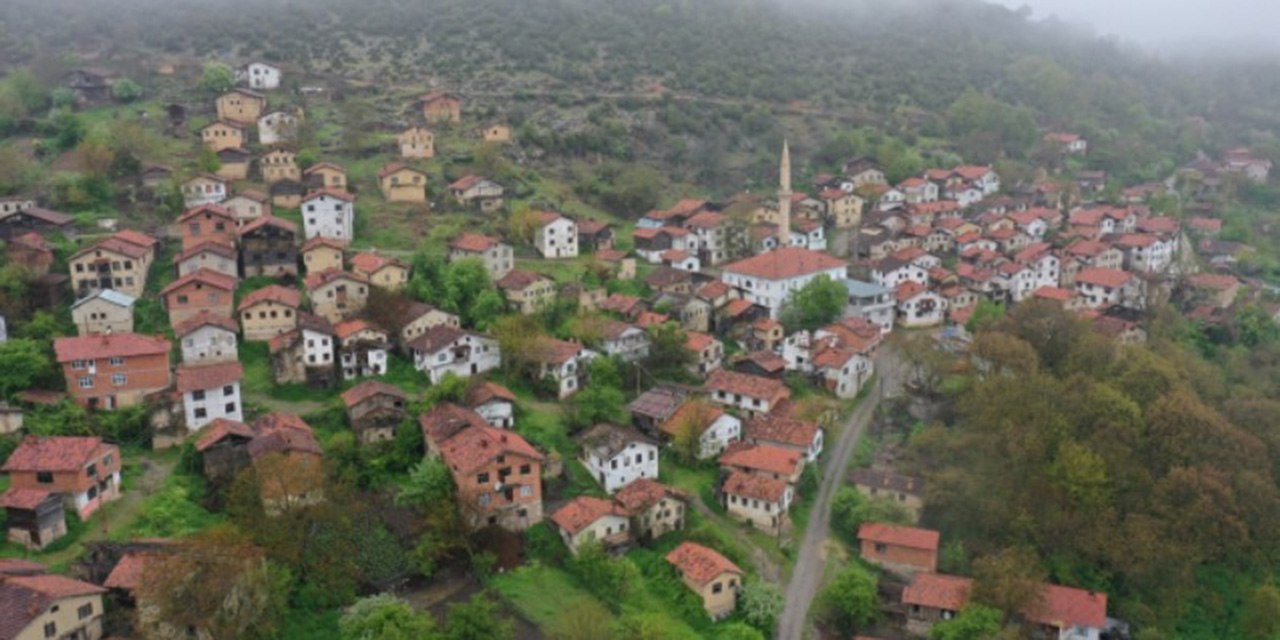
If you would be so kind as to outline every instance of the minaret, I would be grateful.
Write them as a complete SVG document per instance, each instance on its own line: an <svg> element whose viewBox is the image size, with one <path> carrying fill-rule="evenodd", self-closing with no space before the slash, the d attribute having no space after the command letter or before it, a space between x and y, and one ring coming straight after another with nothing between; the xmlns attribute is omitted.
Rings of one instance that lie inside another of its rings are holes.
<svg viewBox="0 0 1280 640"><path fill-rule="evenodd" d="M790 247L790 224L792 200L791 177L791 172L788 141L784 138L784 144L782 152L780 170L780 187L778 195L779 199L779 228L778 232L779 248Z"/></svg>

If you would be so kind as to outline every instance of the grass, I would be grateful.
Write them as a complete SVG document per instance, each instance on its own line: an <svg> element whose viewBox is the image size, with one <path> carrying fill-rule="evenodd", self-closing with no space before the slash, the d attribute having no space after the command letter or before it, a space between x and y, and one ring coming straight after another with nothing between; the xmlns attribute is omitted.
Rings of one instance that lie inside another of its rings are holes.
<svg viewBox="0 0 1280 640"><path fill-rule="evenodd" d="M339 622L342 612L335 610L317 612L303 609L292 609L287 612L274 637L280 640L318 640L335 638L339 636Z"/></svg>
<svg viewBox="0 0 1280 640"><path fill-rule="evenodd" d="M565 612L579 606L590 606L590 602L604 607L590 592L579 587L573 578L565 570L534 564L530 564L494 577L492 583L498 592L526 617L543 630L551 629Z"/></svg>
<svg viewBox="0 0 1280 640"><path fill-rule="evenodd" d="M559 451L567 460L576 456L576 447L569 435L563 414L558 408L534 406L524 401L522 405L522 415L516 420L516 431L535 445L545 450Z"/></svg>

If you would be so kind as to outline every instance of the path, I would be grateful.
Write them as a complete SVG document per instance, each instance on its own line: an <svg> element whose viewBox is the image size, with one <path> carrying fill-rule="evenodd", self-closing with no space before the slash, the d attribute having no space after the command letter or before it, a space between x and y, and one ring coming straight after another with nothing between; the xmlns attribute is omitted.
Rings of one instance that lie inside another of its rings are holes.
<svg viewBox="0 0 1280 640"><path fill-rule="evenodd" d="M811 513L786 592L786 606L779 622L776 637L780 640L802 640L808 621L809 609L819 590L823 576L824 565L821 552L828 535L831 505L834 494L843 484L850 460L882 397L896 392L901 386L901 366L892 352L890 346L885 345L876 363L877 387L858 407L840 434L827 462L820 489Z"/></svg>
<svg viewBox="0 0 1280 640"><path fill-rule="evenodd" d="M695 509L702 517L715 520L721 525L721 529L729 533L741 544L748 548L751 554L753 562L759 571L761 576L765 581L779 585L782 581L782 569L767 552L759 547L747 534L743 527L738 523L732 523L706 505L700 496L694 495L692 502Z"/></svg>

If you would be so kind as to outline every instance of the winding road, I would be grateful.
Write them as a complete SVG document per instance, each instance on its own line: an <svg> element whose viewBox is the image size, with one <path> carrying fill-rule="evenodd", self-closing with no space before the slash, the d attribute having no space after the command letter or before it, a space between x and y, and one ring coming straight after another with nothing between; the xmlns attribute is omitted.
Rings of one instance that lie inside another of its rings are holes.
<svg viewBox="0 0 1280 640"><path fill-rule="evenodd" d="M801 640L804 636L810 607L817 594L822 582L824 567L822 549L829 532L831 503L835 493L842 486L850 460L869 424L881 399L896 394L902 385L901 365L889 344L884 344L876 362L876 387L857 408L842 430L834 446L830 449L819 492L810 516L786 592L786 606L780 618L775 637L779 640Z"/></svg>

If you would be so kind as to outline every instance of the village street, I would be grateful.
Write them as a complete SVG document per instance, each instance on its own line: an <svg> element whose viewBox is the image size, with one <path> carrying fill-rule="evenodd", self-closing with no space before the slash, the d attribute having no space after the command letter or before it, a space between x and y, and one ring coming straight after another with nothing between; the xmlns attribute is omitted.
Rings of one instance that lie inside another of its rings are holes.
<svg viewBox="0 0 1280 640"><path fill-rule="evenodd" d="M832 500L837 490L843 485L851 457L883 398L897 394L902 388L902 365L889 343L885 343L876 361L876 386L859 406L843 429L827 461L819 492L811 513L786 592L786 606L780 618L776 637L780 640L801 640L808 622L808 612L821 587L824 564L822 551L828 536Z"/></svg>

